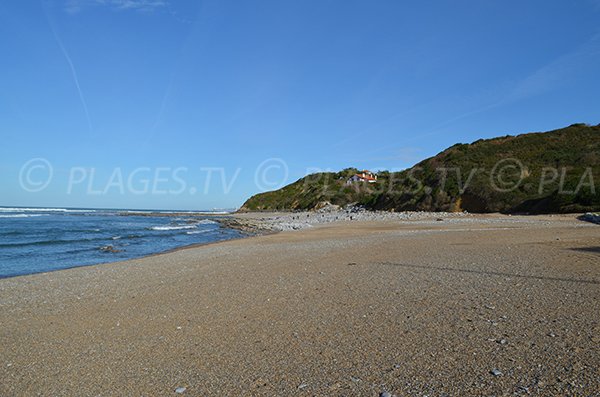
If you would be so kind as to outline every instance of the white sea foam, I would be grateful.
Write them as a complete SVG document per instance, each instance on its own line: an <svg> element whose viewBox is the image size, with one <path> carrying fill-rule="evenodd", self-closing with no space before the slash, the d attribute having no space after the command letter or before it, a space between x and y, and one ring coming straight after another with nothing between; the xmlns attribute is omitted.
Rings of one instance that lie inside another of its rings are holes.
<svg viewBox="0 0 600 397"><path fill-rule="evenodd" d="M60 208L18 208L0 207L0 212L97 212L94 210L80 210Z"/></svg>
<svg viewBox="0 0 600 397"><path fill-rule="evenodd" d="M198 224L206 224L204 225L211 224L217 224L218 222L212 220L206 219L202 219L204 220L201 220L195 223Z"/></svg>
<svg viewBox="0 0 600 397"><path fill-rule="evenodd" d="M0 218L22 218L33 217L46 216L49 214L11 214L9 215L0 215Z"/></svg>
<svg viewBox="0 0 600 397"><path fill-rule="evenodd" d="M193 225L175 225L173 226L156 226L148 228L151 230L160 231L176 230L189 229L194 229L197 227Z"/></svg>
<svg viewBox="0 0 600 397"><path fill-rule="evenodd" d="M196 234L200 234L205 233L210 231L208 230L204 229L206 230L202 230L190 231L186 232L186 234L191 235Z"/></svg>

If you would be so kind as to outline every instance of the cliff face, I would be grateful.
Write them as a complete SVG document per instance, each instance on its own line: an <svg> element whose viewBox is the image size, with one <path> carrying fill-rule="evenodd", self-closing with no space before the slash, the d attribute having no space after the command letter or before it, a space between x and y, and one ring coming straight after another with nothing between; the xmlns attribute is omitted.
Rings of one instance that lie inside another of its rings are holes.
<svg viewBox="0 0 600 397"><path fill-rule="evenodd" d="M338 205L357 203L371 209L398 211L406 210L492 212L518 212L539 213L596 211L600 210L600 170L600 126L589 126L582 124L575 124L566 128L542 133L532 133L477 141L471 144L457 144L405 171L393 173L379 172L377 183L372 184L361 182L345 183L358 170L350 168L337 173L321 173L310 175L278 190L254 195L242 205L241 211L314 209L326 202Z"/></svg>

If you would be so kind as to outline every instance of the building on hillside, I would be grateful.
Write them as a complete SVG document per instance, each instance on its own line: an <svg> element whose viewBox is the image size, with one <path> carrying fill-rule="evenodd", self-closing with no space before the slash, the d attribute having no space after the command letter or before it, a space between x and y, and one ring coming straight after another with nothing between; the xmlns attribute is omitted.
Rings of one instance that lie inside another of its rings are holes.
<svg viewBox="0 0 600 397"><path fill-rule="evenodd" d="M346 182L346 184L351 184L355 182L362 182L373 183L377 182L377 175L376 175L371 172L367 170L365 170L356 174L349 178Z"/></svg>

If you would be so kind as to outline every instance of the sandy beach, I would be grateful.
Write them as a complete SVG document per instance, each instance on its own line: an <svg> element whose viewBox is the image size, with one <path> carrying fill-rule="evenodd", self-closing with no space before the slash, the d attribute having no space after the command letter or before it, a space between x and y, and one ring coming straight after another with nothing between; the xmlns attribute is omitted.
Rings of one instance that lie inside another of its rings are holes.
<svg viewBox="0 0 600 397"><path fill-rule="evenodd" d="M600 396L600 226L577 220L575 215L522 217L518 216L482 215L455 218L330 222L308 228L184 249L141 259L0 280L0 396L224 395L377 396L383 393L400 396L476 396L483 395Z"/></svg>

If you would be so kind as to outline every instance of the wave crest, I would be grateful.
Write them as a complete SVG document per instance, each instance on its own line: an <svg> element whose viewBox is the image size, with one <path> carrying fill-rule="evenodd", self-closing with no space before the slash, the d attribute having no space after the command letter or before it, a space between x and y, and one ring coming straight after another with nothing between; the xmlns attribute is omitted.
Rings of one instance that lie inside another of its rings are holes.
<svg viewBox="0 0 600 397"><path fill-rule="evenodd" d="M171 226L154 226L147 229L151 230L158 231L177 230L190 229L194 229L197 227L194 225L175 225Z"/></svg>

